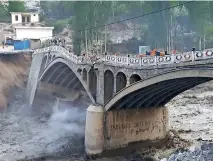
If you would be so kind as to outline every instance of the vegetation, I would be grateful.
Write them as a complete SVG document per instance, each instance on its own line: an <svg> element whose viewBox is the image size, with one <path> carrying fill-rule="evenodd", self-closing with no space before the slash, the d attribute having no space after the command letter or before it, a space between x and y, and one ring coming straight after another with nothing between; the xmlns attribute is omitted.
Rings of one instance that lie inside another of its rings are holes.
<svg viewBox="0 0 214 161"><path fill-rule="evenodd" d="M8 12L4 6L0 3L0 21L3 22L10 20L9 19Z"/></svg>
<svg viewBox="0 0 214 161"><path fill-rule="evenodd" d="M161 48L169 51L173 49L181 50L190 50L190 47L194 46L198 49L200 49L212 47L213 36L212 7L212 1L195 1L167 10L163 9L176 5L185 3L185 1L123 1L58 1L52 2L41 2L41 6L44 11L44 16L54 19L56 28L59 32L68 22L74 32L72 36L75 54L78 54L87 46L94 43L94 41L100 39L104 40L104 36L103 32L105 29L104 25L116 21L132 17L159 10L164 10L162 11L133 20L131 21L141 26L141 36L144 41L144 45L148 45L154 48ZM102 27L95 28L101 25L103 25ZM121 22L120 24L127 23L125 22ZM68 20L72 17L72 21ZM87 28L90 30L85 30Z"/></svg>
<svg viewBox="0 0 214 161"><path fill-rule="evenodd" d="M3 5L0 1L0 21L7 22L10 20L10 12L24 12L25 10L24 3L21 1L8 1L8 5Z"/></svg>
<svg viewBox="0 0 214 161"><path fill-rule="evenodd" d="M54 32L57 33L61 32L63 29L64 28L67 26L68 26L69 23L71 23L71 18L67 18L69 19L56 20L52 19L43 19L44 22L45 20L46 25L51 26L55 27L54 28Z"/></svg>
<svg viewBox="0 0 214 161"><path fill-rule="evenodd" d="M8 12L24 12L25 10L24 2L22 1L8 1L8 9L7 7Z"/></svg>

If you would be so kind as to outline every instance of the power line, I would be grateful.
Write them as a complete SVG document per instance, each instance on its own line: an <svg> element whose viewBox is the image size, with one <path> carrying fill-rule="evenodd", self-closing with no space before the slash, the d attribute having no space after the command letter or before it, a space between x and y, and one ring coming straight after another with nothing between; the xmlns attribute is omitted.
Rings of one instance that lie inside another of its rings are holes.
<svg viewBox="0 0 214 161"><path fill-rule="evenodd" d="M100 28L105 26L109 26L110 25L119 23L127 21L134 19L140 18L146 16L160 12L174 8L176 8L176 7L184 5L190 3L194 2L194 0L193 1L189 1L181 4L176 5L166 8L155 11L141 15L133 17L118 21L109 23L109 24L102 25L93 27L80 30L77 31L80 32L88 30L91 30L96 28Z"/></svg>
<svg viewBox="0 0 214 161"><path fill-rule="evenodd" d="M181 4L176 5L166 8L155 11L141 15L133 17L118 21L109 23L107 24L102 25L98 26L90 27L92 28L87 28L80 30L76 31L78 32L82 32L88 30L90 30L103 27L108 26L110 25L119 23L127 21L134 19L135 19L146 16L160 12L174 8L176 8L176 7L184 5L190 3L194 2L196 0L191 0L193 1L189 1ZM50 38L48 37L41 37L44 38ZM54 35L53 37L55 37Z"/></svg>

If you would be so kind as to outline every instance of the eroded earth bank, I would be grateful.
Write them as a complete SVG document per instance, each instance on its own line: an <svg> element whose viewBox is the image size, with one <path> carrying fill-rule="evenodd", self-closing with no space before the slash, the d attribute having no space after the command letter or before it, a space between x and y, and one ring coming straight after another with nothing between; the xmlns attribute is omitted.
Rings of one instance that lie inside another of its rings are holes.
<svg viewBox="0 0 214 161"><path fill-rule="evenodd" d="M33 160L58 160L62 161L77 160L83 160L87 159L84 155L84 134L85 114L88 103L84 102L84 97L75 106L61 103L59 107L66 107L58 109L53 98L49 98L42 96L37 96L35 107L29 108L25 102L25 84L29 63L29 58L23 57L20 61L27 60L20 68L16 60L10 64L0 62L0 101L1 105L0 122L0 161ZM167 145L163 145L163 149L139 149L131 154L125 154L122 156L117 156L105 158L96 158L96 160L116 161L129 160L143 160L144 155L152 156L158 160L201 160L212 160L212 151L213 121L212 117L213 107L213 89L212 82L208 82L183 93L178 96L168 103L170 118L170 124L172 131L170 134L170 139ZM190 147L190 150L185 151L185 147ZM180 147L180 151L175 150Z"/></svg>

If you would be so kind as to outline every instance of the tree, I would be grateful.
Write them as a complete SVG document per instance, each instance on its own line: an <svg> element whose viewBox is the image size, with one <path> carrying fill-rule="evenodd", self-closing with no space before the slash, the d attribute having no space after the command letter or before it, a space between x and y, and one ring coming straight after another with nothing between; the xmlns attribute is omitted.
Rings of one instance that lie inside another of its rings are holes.
<svg viewBox="0 0 214 161"><path fill-rule="evenodd" d="M5 6L3 6L0 2L0 21L7 21L9 19L8 12Z"/></svg>
<svg viewBox="0 0 214 161"><path fill-rule="evenodd" d="M8 12L24 12L25 10L24 2L20 1L8 1Z"/></svg>
<svg viewBox="0 0 214 161"><path fill-rule="evenodd" d="M53 2L41 2L41 5L47 16L57 19L61 18L65 19L70 18L71 14L73 16L70 25L73 32L72 39L75 53L80 54L84 47L92 45L96 40L101 39L105 40L103 32L106 27L97 27L113 22L155 11L162 10L162 11L133 20L131 22L142 26L142 33L144 41L149 45L155 48L161 48L169 51L172 49L177 48L183 50L186 45L187 37L191 42L196 34L198 38L197 43L201 45L204 41L204 48L208 42L210 45L212 40L211 34L212 28L212 1L190 2L187 4L167 10L163 9L176 5L186 3L183 1L135 1L130 2L124 1L69 1L55 1ZM127 22L119 22L123 24ZM89 29L86 31L83 29Z"/></svg>
<svg viewBox="0 0 214 161"><path fill-rule="evenodd" d="M193 30L196 31L198 37L199 49L200 51L202 48L202 38L204 42L205 43L207 27L208 29L211 24L212 26L212 13L213 15L212 9L213 11L212 6L211 8L213 2L211 1L195 1L192 3L186 4L185 6L188 10L189 14L188 14L193 25Z"/></svg>

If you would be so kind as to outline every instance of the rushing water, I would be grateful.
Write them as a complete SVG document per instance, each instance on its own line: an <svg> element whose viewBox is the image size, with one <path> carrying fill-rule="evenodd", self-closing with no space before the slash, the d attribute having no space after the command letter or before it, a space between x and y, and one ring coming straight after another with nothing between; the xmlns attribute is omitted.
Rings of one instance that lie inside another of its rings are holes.
<svg viewBox="0 0 214 161"><path fill-rule="evenodd" d="M55 157L68 155L79 156L83 155L84 151L84 133L85 113L86 109L83 105L79 104L78 107L68 108L64 107L67 105L59 105L63 108L58 108L53 100L42 100L32 109L25 105L23 98L24 93L24 89L17 91L15 100L8 109L1 113L0 120L1 124L0 129L1 129L0 134L1 139L0 142L0 160L10 160L21 159L27 156L31 157L48 156L53 156Z"/></svg>
<svg viewBox="0 0 214 161"><path fill-rule="evenodd" d="M11 105L6 109L1 111L0 116L0 161L5 161L26 160L29 158L36 158L43 157L43 160L57 160L65 161L74 158L77 160L83 159L84 153L84 129L87 104L79 103L75 105L61 104L58 109L53 99L45 98L43 96L37 99L35 107L30 108L26 105L24 100L25 88L13 90L15 91L11 96ZM212 140L212 86L210 82L209 84L202 85L192 90L190 90L178 96L168 104L170 116L171 128L175 129L181 137L192 141L203 140ZM134 157L131 155L127 155L122 157L106 158L96 159L99 160L104 160L108 161L119 160L129 160Z"/></svg>

